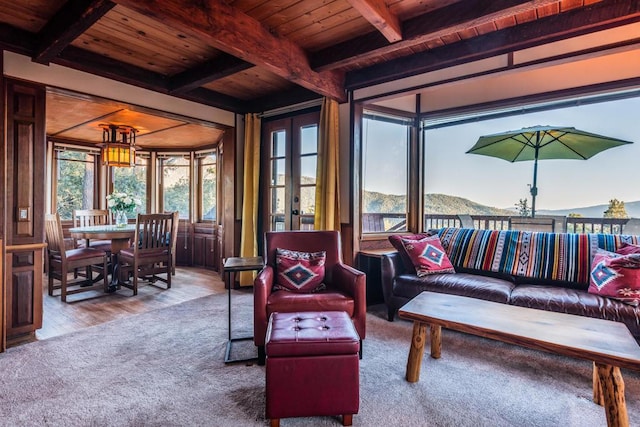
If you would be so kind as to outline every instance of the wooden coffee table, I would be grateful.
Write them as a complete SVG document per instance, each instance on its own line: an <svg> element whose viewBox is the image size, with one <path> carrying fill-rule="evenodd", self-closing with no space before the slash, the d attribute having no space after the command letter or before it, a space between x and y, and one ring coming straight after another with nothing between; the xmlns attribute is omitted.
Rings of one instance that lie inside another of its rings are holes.
<svg viewBox="0 0 640 427"><path fill-rule="evenodd" d="M441 331L442 327L525 347L592 361L594 365L593 382L593 400L605 408L608 426L629 426L624 393L624 382L619 368L640 370L640 348L624 323L526 308L465 297L428 292L423 292L399 309L399 317L414 321L412 340L407 363L406 378L408 382L418 382L426 337L426 327L430 326L431 340L431 358L439 359L441 354Z"/></svg>

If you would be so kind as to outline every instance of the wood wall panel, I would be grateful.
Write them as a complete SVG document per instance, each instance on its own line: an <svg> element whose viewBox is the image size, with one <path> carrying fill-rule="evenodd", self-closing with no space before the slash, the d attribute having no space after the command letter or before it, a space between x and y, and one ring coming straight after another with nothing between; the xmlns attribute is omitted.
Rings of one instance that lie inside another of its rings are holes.
<svg viewBox="0 0 640 427"><path fill-rule="evenodd" d="M33 183L32 178L34 175L34 137L35 127L33 122L31 123L17 123L16 128L14 144L14 149L15 155L14 164L20 175L28 179L18 179L14 181L15 187L15 203L16 209L14 212L15 217L19 216L18 209L25 208L32 212L34 204L33 195ZM20 221L15 223L16 228L15 235L22 237L34 237L33 214L29 221ZM33 110L32 104L29 109Z"/></svg>
<svg viewBox="0 0 640 427"><path fill-rule="evenodd" d="M3 183L5 192L4 227L5 246L4 257L4 310L3 316L7 345L35 335L35 330L42 326L42 286L44 250L46 246L44 242L45 182L45 158L46 154L45 133L45 87L9 79L4 83L5 95L6 138L3 145L5 151L6 173ZM29 213L27 217L20 219L19 212L22 208Z"/></svg>
<svg viewBox="0 0 640 427"><path fill-rule="evenodd" d="M17 271L13 270L11 285L12 302L11 305L16 308L12 312L10 323L12 328L18 328L28 326L33 323L34 318L33 305L30 301L33 301L34 289L34 282L33 271Z"/></svg>
<svg viewBox="0 0 640 427"><path fill-rule="evenodd" d="M42 328L42 309L43 245L36 245L32 250L21 250L17 247L9 248L5 257L6 275L6 335L9 344L20 339L25 335L33 335L36 329Z"/></svg>

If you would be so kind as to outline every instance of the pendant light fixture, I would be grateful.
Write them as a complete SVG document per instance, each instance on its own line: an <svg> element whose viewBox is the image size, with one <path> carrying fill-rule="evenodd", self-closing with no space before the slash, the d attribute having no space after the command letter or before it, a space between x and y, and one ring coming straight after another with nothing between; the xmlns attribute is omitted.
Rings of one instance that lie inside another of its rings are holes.
<svg viewBox="0 0 640 427"><path fill-rule="evenodd" d="M126 125L106 124L100 124L99 126L103 131L103 141L101 155L103 164L114 167L129 167L135 165L135 140L137 130L131 126Z"/></svg>

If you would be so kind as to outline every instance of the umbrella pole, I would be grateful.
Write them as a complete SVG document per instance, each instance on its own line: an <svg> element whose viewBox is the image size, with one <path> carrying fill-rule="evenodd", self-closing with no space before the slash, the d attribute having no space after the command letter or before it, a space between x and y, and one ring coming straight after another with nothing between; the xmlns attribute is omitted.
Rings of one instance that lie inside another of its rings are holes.
<svg viewBox="0 0 640 427"><path fill-rule="evenodd" d="M537 140L535 146L534 168L533 177L533 185L530 190L532 197L532 213L531 217L535 219L535 204L537 193L537 176L538 160L539 140L540 136L538 131L536 136Z"/></svg>

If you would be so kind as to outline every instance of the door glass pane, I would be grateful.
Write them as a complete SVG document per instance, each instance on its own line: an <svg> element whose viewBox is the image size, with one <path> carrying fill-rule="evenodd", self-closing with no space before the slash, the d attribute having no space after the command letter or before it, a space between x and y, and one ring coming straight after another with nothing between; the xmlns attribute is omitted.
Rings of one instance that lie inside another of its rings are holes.
<svg viewBox="0 0 640 427"><path fill-rule="evenodd" d="M272 189L271 200L271 205L272 209L271 210L272 214L284 214L285 210L285 189L282 187L277 187Z"/></svg>
<svg viewBox="0 0 640 427"><path fill-rule="evenodd" d="M318 133L317 125L309 125L301 128L301 134L300 132L301 140L301 147L300 152L302 155L307 154L312 154L317 153L317 131Z"/></svg>
<svg viewBox="0 0 640 427"><path fill-rule="evenodd" d="M367 116L363 121L363 144L362 165L363 169L362 186L362 233L368 233L402 231L407 229L406 221L407 217L409 129L409 124L398 120L378 119L374 116Z"/></svg>
<svg viewBox="0 0 640 427"><path fill-rule="evenodd" d="M315 185L311 186L301 186L300 191L300 214L315 214L315 193L316 189Z"/></svg>
<svg viewBox="0 0 640 427"><path fill-rule="evenodd" d="M273 143L272 152L272 157L284 157L286 154L286 132L283 130L272 133L272 145Z"/></svg>
<svg viewBox="0 0 640 427"><path fill-rule="evenodd" d="M317 155L313 155L311 156L304 156L300 158L301 165L301 169L300 184L302 185L315 184L316 180L317 166Z"/></svg>
<svg viewBox="0 0 640 427"><path fill-rule="evenodd" d="M285 170L286 164L285 159L278 159L276 160L272 160L272 176L271 185L285 185Z"/></svg>

